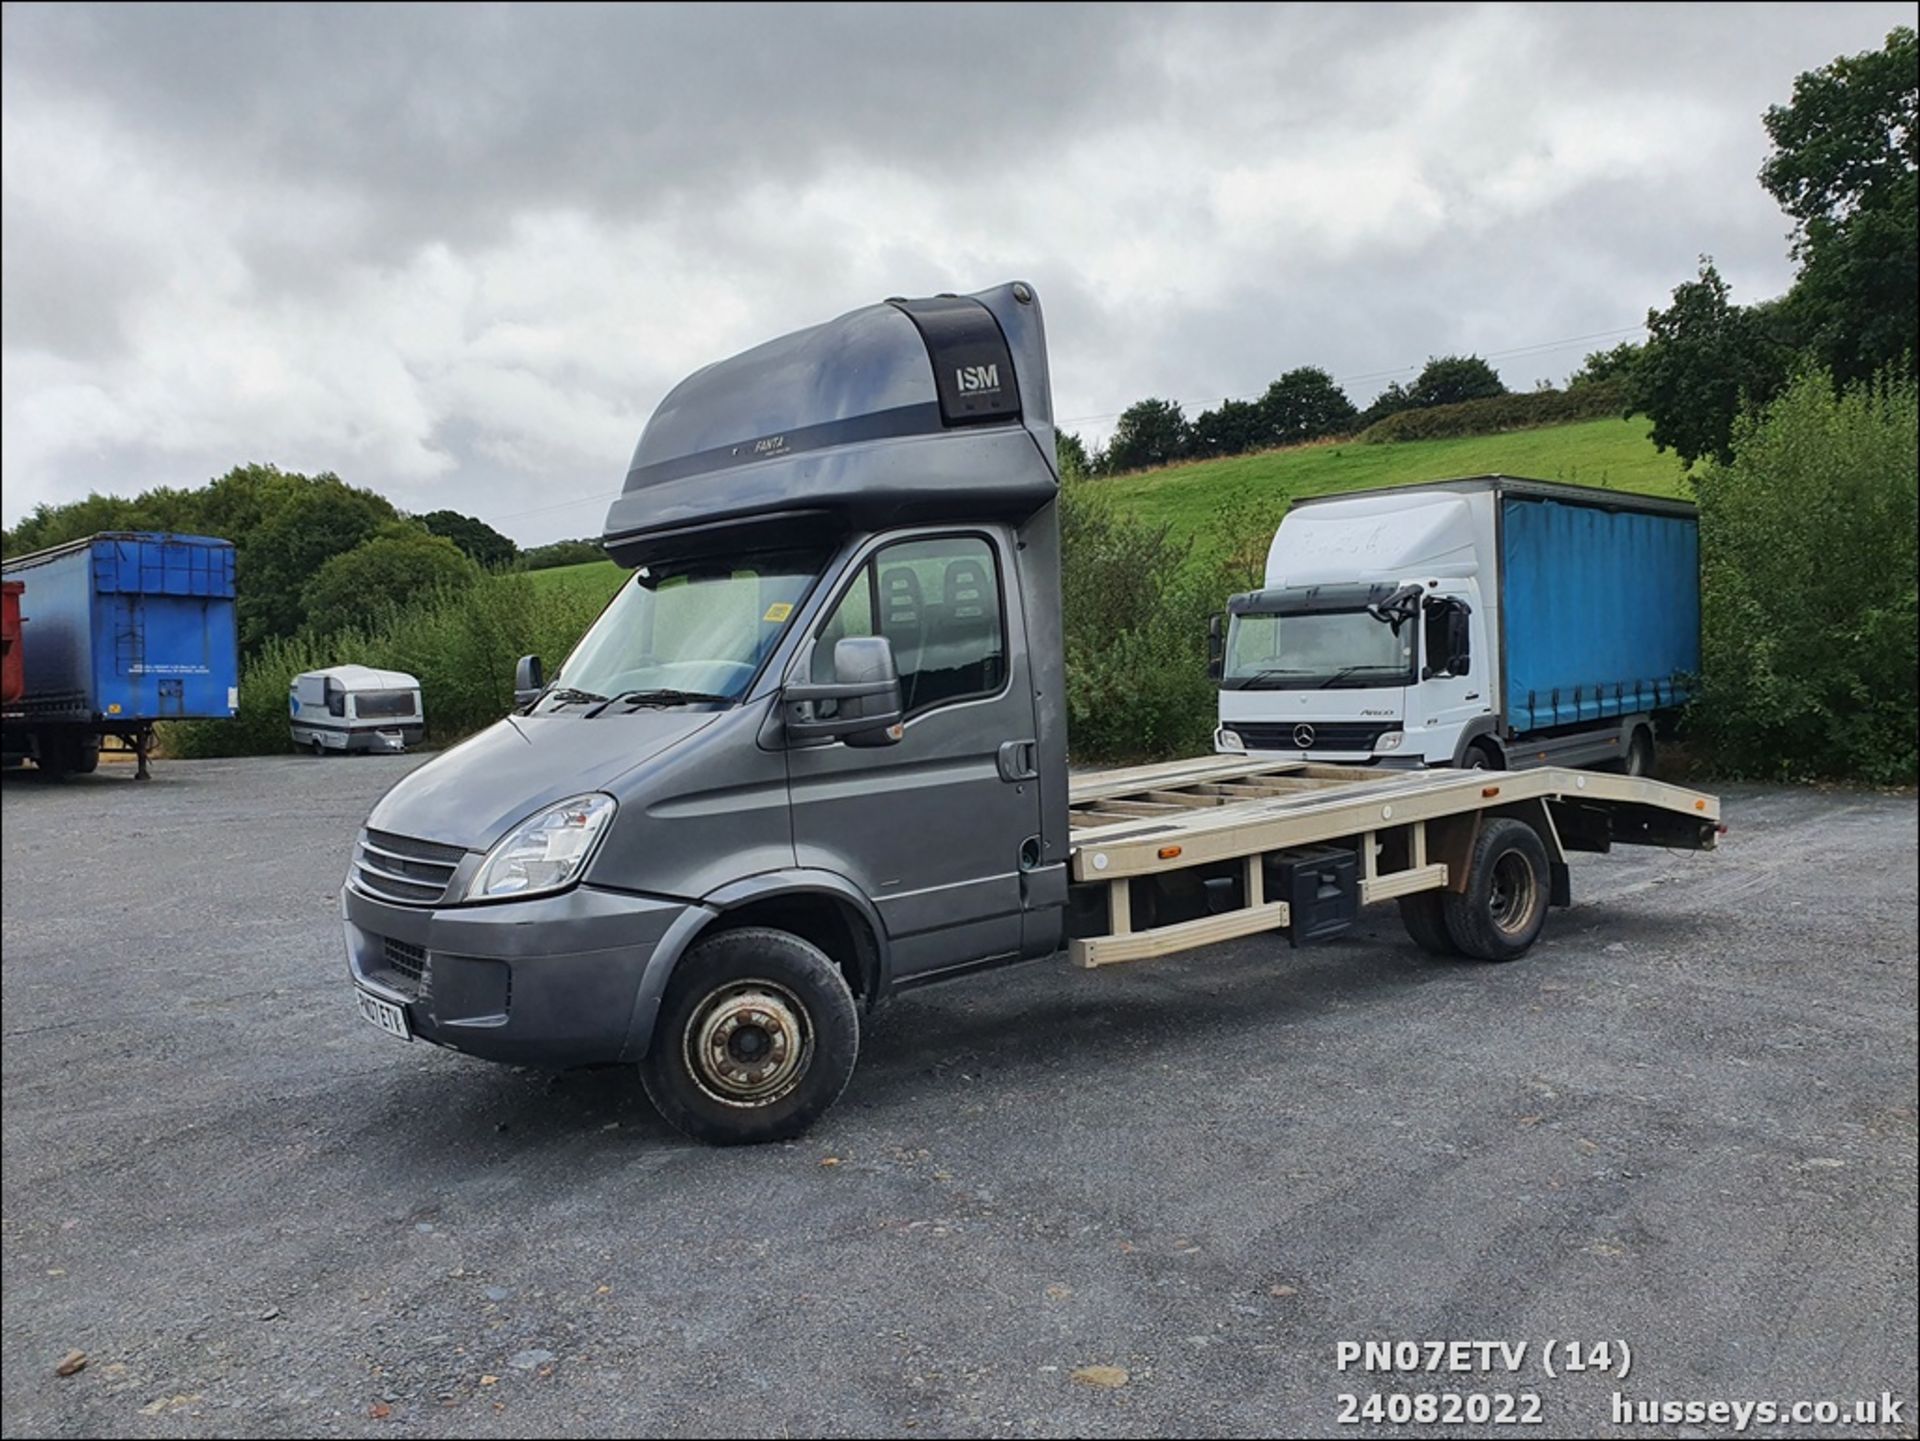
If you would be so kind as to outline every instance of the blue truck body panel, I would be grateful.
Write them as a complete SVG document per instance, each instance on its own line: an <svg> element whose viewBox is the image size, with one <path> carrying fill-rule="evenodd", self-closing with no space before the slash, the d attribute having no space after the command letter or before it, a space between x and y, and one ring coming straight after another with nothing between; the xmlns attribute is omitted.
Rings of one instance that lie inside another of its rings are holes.
<svg viewBox="0 0 1920 1441"><path fill-rule="evenodd" d="M105 730L162 719L227 718L237 709L238 668L234 549L230 541L204 536L132 532L106 533L5 562L5 579L26 582L22 601L25 693L19 709L33 721L97 722Z"/></svg>
<svg viewBox="0 0 1920 1441"><path fill-rule="evenodd" d="M1498 497L1506 722L1516 733L1595 722L1684 703L1701 668L1698 521L1690 514L1579 504L1511 493Z"/></svg>

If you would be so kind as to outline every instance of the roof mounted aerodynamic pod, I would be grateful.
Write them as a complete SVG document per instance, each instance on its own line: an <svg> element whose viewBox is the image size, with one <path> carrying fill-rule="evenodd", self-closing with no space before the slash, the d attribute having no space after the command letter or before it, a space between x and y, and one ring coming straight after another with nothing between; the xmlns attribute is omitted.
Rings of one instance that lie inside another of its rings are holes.
<svg viewBox="0 0 1920 1441"><path fill-rule="evenodd" d="M777 339L697 371L668 393L648 423L605 525L605 545L616 560L632 566L662 552L739 544L741 527L764 527L784 538L925 518L1024 517L1050 501L1059 489L1041 306L1031 287L1017 281L972 295L890 300Z"/></svg>

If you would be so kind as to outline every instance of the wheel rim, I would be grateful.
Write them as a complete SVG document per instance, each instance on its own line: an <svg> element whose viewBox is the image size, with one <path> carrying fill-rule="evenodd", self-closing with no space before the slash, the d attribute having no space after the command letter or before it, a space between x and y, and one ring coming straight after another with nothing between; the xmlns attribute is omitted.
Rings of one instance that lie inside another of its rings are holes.
<svg viewBox="0 0 1920 1441"><path fill-rule="evenodd" d="M806 1009L790 991L765 979L729 983L710 994L689 1019L683 1040L687 1069L701 1089L720 1103L745 1108L769 1106L791 1092L804 1076L812 1056L812 1029Z"/></svg>
<svg viewBox="0 0 1920 1441"><path fill-rule="evenodd" d="M1522 934L1532 920L1538 888L1533 869L1524 856L1515 850L1500 855L1493 868L1489 899L1489 906L1494 924L1506 935Z"/></svg>

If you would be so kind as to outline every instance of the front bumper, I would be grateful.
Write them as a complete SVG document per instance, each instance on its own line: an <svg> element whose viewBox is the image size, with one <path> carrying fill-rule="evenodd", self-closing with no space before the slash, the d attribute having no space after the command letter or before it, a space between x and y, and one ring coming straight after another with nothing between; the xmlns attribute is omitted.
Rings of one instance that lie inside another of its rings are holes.
<svg viewBox="0 0 1920 1441"><path fill-rule="evenodd" d="M569 1066L629 1060L629 1032L646 965L674 921L688 909L684 902L578 886L564 893L525 901L431 908L397 905L365 895L350 885L343 888L342 905L348 963L354 983L405 1009L414 1035L430 1042L496 1061Z"/></svg>

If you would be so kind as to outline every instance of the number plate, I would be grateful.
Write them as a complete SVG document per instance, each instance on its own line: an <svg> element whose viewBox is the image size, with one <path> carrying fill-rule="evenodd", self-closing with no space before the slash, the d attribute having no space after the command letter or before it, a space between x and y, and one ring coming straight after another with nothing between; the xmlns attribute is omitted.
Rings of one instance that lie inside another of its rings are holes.
<svg viewBox="0 0 1920 1441"><path fill-rule="evenodd" d="M388 1002L364 990L356 989L355 997L360 1013L364 1019L386 1032L403 1040L411 1040L410 1029L404 1008Z"/></svg>

